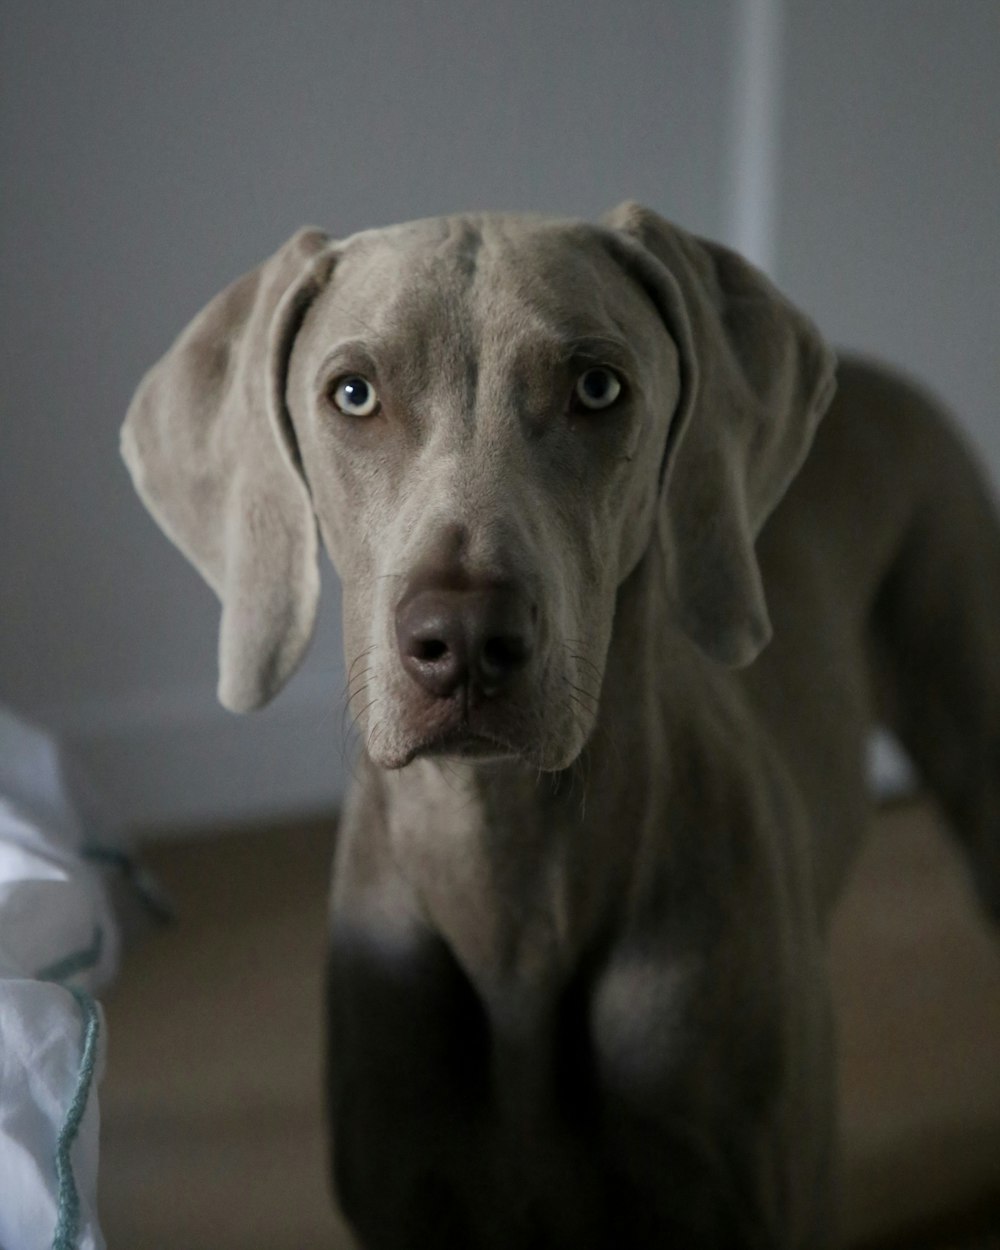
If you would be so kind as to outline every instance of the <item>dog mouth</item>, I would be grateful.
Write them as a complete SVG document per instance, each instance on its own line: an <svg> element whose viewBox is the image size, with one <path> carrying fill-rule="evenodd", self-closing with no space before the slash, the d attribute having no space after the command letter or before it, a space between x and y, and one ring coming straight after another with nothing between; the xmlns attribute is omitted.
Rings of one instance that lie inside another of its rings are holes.
<svg viewBox="0 0 1000 1250"><path fill-rule="evenodd" d="M581 716L571 701L551 696L552 681L547 672L536 672L532 680L519 682L512 690L491 696L469 685L448 698L428 698L408 684L401 687L366 729L369 755L377 766L395 771L419 760L460 762L474 767L519 762L532 770L551 771L564 767L579 753L590 727L581 725Z"/></svg>
<svg viewBox="0 0 1000 1250"><path fill-rule="evenodd" d="M515 732L519 725L519 718L511 716L513 708L496 706L491 700L477 700L464 691L461 697L441 702L411 723L404 749L403 766L418 758L441 759L448 758L485 763L515 758L524 755L524 744Z"/></svg>
<svg viewBox="0 0 1000 1250"><path fill-rule="evenodd" d="M407 763L417 758L458 758L486 763L514 758L520 755L518 748L499 735L475 730L467 725L460 725L437 733L412 747L408 754Z"/></svg>

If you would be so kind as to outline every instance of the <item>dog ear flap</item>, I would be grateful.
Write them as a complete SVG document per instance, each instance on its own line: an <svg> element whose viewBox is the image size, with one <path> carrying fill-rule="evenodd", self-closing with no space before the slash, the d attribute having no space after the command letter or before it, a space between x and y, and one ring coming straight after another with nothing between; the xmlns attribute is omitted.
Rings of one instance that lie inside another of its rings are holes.
<svg viewBox="0 0 1000 1250"><path fill-rule="evenodd" d="M247 711L265 704L276 694L300 662L313 631L319 592L317 528L285 402L286 373L293 342L308 306L327 281L333 265L333 247L323 233L310 229L298 232L274 256L224 290L192 322L161 361L145 376L132 402L122 430L122 452L139 495L164 531L197 568L223 602L219 646L219 699L232 711Z"/></svg>
<svg viewBox="0 0 1000 1250"><path fill-rule="evenodd" d="M734 668L750 663L771 638L771 628L754 543L761 528L804 460L818 422L833 396L835 359L812 323L778 292L765 276L733 251L689 234L639 205L625 202L603 219L624 246L623 260L653 299L678 349L681 369L680 398L669 429L661 472L660 537L664 549L669 595L683 630L711 657Z"/></svg>

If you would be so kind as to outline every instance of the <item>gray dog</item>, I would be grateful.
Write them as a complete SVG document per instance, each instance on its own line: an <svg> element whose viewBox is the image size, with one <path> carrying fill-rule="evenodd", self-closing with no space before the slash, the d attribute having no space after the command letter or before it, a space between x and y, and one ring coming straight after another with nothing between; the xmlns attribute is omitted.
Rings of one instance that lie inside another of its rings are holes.
<svg viewBox="0 0 1000 1250"><path fill-rule="evenodd" d="M366 747L342 821L333 885L329 974L329 1102L337 1199L364 1246L377 1250L637 1250L641 1247L823 1247L834 1241L833 1083L824 930L871 817L862 763L867 730L878 719L894 727L951 816L987 906L1000 912L1000 533L981 479L929 400L883 370L834 358L810 323L741 257L626 204L599 225L522 216L466 215L365 232L338 243L310 229L213 300L142 383L124 426L124 454L145 504L221 597L220 699L239 712L268 702L296 667L309 641L317 603L319 534L342 578L349 695Z"/></svg>

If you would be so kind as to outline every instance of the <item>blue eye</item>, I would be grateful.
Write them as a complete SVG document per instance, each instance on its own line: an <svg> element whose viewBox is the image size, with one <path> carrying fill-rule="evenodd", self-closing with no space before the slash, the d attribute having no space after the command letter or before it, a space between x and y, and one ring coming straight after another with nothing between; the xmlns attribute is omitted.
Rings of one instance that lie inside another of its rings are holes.
<svg viewBox="0 0 1000 1250"><path fill-rule="evenodd" d="M374 387L362 375L348 375L338 381L332 393L333 402L342 413L349 416L365 417L373 414L379 405L379 399Z"/></svg>
<svg viewBox="0 0 1000 1250"><path fill-rule="evenodd" d="M622 387L619 379L615 372L606 367L592 367L581 374L575 383L574 396L579 403L590 410L600 410L610 407L619 397Z"/></svg>

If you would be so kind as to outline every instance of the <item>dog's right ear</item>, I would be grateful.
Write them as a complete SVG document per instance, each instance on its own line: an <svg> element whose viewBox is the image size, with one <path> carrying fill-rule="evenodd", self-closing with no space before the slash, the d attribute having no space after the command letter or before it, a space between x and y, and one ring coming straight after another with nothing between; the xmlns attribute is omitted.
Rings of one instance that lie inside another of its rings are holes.
<svg viewBox="0 0 1000 1250"><path fill-rule="evenodd" d="M163 530L200 571L222 601L219 653L219 699L233 711L247 711L272 699L300 662L312 634L319 594L318 543L315 519L285 401L286 371L294 339L310 303L327 282L334 263L334 247L321 231L306 228L291 238L273 257L223 291L192 322L162 360L144 378L132 402L122 430L122 452L140 496Z"/></svg>

